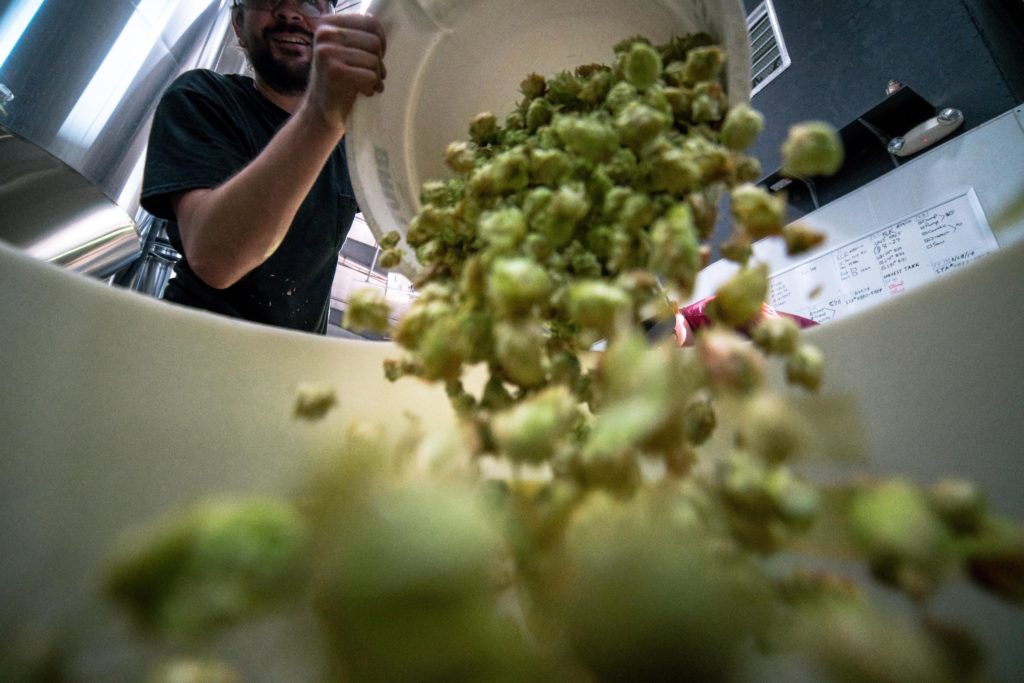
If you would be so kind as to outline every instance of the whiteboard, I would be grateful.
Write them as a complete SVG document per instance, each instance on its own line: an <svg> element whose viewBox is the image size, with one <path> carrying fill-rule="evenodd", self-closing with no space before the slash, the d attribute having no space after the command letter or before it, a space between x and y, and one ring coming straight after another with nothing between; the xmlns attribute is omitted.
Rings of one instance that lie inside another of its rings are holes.
<svg viewBox="0 0 1024 683"><path fill-rule="evenodd" d="M801 218L799 222L826 233L827 243L804 255L790 258L781 239L763 239L754 245L754 260L768 265L777 298L811 312L844 294L843 304L830 318L827 310L816 313L825 321L860 312L899 294L899 285L893 280L894 289L886 293L887 281L882 276L866 294L846 304L851 295L833 282L841 274L834 253L895 226L944 207L966 222L947 246L953 251L947 258L968 253L967 242L975 241L978 257L1024 239L1024 113L1023 104L901 164L883 176ZM735 263L720 259L699 273L691 300L697 300L709 296L739 268ZM923 284L922 275L932 279L952 272L976 260L972 256L937 268L923 261L919 274L906 272L903 291ZM818 269L815 284L794 282L793 270L811 263ZM908 242L902 246L916 254L918 249ZM899 232L904 233L911 228L901 225ZM867 254L874 254L873 242ZM881 287L884 291L870 294Z"/></svg>
<svg viewBox="0 0 1024 683"><path fill-rule="evenodd" d="M977 198L976 192L973 188L799 264L774 273L770 279L769 302L777 309L802 315L822 323L864 310L880 302L916 288L942 276L961 269L999 247Z"/></svg>

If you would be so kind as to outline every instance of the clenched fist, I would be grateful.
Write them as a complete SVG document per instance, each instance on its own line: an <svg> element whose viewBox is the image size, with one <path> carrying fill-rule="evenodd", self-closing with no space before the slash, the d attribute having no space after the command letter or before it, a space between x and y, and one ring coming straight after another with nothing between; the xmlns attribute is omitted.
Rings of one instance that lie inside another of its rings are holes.
<svg viewBox="0 0 1024 683"><path fill-rule="evenodd" d="M370 96L383 91L386 71L383 61L386 49L386 40L383 29L375 16L359 14L338 14L326 16L319 20L314 36L313 63L307 97L308 103L317 109L327 123L340 127L344 125L358 95Z"/></svg>

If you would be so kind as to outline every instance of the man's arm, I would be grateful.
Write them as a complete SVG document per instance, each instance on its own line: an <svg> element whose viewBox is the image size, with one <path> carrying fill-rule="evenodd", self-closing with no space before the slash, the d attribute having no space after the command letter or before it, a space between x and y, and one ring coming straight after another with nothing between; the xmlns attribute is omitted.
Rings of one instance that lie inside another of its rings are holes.
<svg viewBox="0 0 1024 683"><path fill-rule="evenodd" d="M270 257L283 240L298 209L342 135L300 110L281 129L262 152L237 174L216 188L187 191L170 201L176 216L186 257L193 272L211 287L222 289L230 286Z"/></svg>
<svg viewBox="0 0 1024 683"><path fill-rule="evenodd" d="M216 188L191 190L171 199L186 256L193 271L210 286L219 289L227 288L268 259L282 242L300 206L345 131L345 122L357 96L381 92L385 73L382 61L385 45L382 29L374 17L353 14L325 17L316 30L309 88L295 112L262 152L232 178Z"/></svg>

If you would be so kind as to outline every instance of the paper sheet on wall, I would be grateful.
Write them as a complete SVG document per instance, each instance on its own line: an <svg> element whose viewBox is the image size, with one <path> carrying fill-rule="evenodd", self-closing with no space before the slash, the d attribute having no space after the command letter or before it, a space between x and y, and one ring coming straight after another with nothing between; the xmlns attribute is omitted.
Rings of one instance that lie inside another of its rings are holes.
<svg viewBox="0 0 1024 683"><path fill-rule="evenodd" d="M802 315L823 323L863 310L963 267L999 247L972 187L969 190L798 265L776 273L770 279L769 302L779 310Z"/></svg>

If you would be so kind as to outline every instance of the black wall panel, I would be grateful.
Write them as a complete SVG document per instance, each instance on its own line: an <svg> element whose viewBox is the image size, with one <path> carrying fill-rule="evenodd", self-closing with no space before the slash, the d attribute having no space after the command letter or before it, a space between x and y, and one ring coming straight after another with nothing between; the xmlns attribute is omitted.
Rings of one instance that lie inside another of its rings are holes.
<svg viewBox="0 0 1024 683"><path fill-rule="evenodd" d="M911 0L899 3L886 0L773 0L792 65L751 99L754 107L766 114L767 126L753 152L762 162L766 173L780 165L779 148L791 123L808 119L822 119L842 128L885 99L885 87L890 79L900 80L938 108L955 107L965 112L964 130L983 123L1020 103L1020 72L1024 67L1024 46L1012 37L1019 34L1020 26L1013 26L1022 6L1021 0ZM745 0L748 12L759 4L759 0Z"/></svg>

